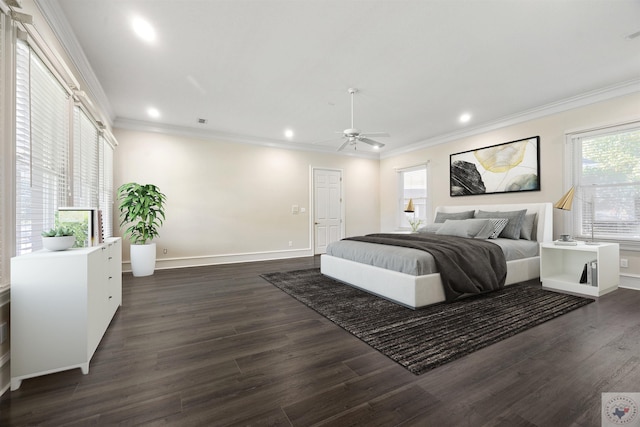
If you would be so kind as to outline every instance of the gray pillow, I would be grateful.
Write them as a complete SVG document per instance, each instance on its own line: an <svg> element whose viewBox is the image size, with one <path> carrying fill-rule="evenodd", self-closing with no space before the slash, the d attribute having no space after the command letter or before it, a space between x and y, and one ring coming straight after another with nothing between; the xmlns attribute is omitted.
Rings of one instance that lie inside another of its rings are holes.
<svg viewBox="0 0 640 427"><path fill-rule="evenodd" d="M474 217L475 211L471 210L472 211L466 211L453 213L437 212L434 223L444 223L447 219L458 220L469 219Z"/></svg>
<svg viewBox="0 0 640 427"><path fill-rule="evenodd" d="M488 220L491 226L488 230L482 230L487 231L488 235L486 238L490 239L494 239L498 238L500 234L507 225L509 221L507 218L493 218ZM479 238L480 234L475 238Z"/></svg>
<svg viewBox="0 0 640 427"><path fill-rule="evenodd" d="M457 220L447 219L435 233L439 235L446 235L470 238L476 237L480 232L484 230L491 221L487 219L471 219ZM489 226L493 231L493 225Z"/></svg>
<svg viewBox="0 0 640 427"><path fill-rule="evenodd" d="M516 211L490 212L479 210L474 217L479 218L506 218L509 220L506 226L502 231L499 236L500 237L519 240L523 221L526 213L526 209Z"/></svg>
<svg viewBox="0 0 640 427"><path fill-rule="evenodd" d="M419 233L435 233L439 230L442 225L443 227L443 223L431 223L433 224L428 224L419 228L417 231Z"/></svg>
<svg viewBox="0 0 640 427"><path fill-rule="evenodd" d="M523 221L520 233L520 238L528 240L535 240L534 229L536 214L532 213L533 214L526 214Z"/></svg>

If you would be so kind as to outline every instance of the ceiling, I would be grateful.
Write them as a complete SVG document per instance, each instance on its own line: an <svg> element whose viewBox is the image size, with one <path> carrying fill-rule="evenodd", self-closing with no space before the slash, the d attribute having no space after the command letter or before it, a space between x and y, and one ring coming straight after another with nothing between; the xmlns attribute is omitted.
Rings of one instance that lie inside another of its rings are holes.
<svg viewBox="0 0 640 427"><path fill-rule="evenodd" d="M146 0L58 0L37 2L59 34L66 32L66 39L75 38L86 58L70 49L75 62L87 61L83 74L95 73L101 89L94 86L92 93L104 92L103 104L116 126L152 126L178 129L231 139L335 150L342 144L336 132L351 127L349 87L360 89L355 96L355 127L367 132L389 132L380 156L478 129L579 97L622 87L637 91L640 83L640 37L631 36L640 30L640 1L636 0L295 0ZM134 15L146 19L156 31L156 40L150 43L137 38L130 23ZM146 113L149 106L157 109L160 117L152 118ZM457 119L465 112L472 116L465 125ZM285 129L294 130L291 139L284 135Z"/></svg>

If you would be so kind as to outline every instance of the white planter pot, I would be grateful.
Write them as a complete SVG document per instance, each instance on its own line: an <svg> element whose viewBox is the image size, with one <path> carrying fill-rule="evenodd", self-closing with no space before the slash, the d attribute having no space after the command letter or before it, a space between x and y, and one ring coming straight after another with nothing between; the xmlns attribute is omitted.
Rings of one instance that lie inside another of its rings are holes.
<svg viewBox="0 0 640 427"><path fill-rule="evenodd" d="M154 274L156 259L156 243L148 243L150 244L140 245L131 244L130 249L130 257L133 276L138 277L148 276Z"/></svg>
<svg viewBox="0 0 640 427"><path fill-rule="evenodd" d="M56 237L43 237L43 247L50 251L58 251L65 250L70 248L74 245L75 241L75 236L60 236Z"/></svg>

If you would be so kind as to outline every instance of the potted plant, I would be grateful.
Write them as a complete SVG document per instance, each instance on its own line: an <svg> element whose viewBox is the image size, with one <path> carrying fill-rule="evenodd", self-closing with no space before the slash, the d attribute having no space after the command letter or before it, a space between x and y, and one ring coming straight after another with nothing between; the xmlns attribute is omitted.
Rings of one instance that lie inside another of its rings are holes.
<svg viewBox="0 0 640 427"><path fill-rule="evenodd" d="M43 238L43 247L48 250L53 251L59 251L68 249L72 247L76 240L72 230L65 226L57 226L47 231L43 231L41 234Z"/></svg>
<svg viewBox="0 0 640 427"><path fill-rule="evenodd" d="M165 216L164 208L166 197L157 186L150 184L143 185L134 182L121 185L118 189L118 196L121 222L120 227L129 224L123 235L131 241L130 256L133 275L138 277L152 275L155 269L156 257L156 245L152 240L159 235L159 228L163 223Z"/></svg>

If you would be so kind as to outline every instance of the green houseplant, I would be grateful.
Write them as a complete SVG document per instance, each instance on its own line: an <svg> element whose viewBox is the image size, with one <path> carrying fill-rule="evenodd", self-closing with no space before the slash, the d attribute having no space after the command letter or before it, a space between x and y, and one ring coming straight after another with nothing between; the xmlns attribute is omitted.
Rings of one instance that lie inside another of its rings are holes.
<svg viewBox="0 0 640 427"><path fill-rule="evenodd" d="M48 250L53 251L65 250L71 248L74 244L76 239L73 231L71 228L64 226L57 226L47 231L43 231L41 234L43 238L43 247Z"/></svg>
<svg viewBox="0 0 640 427"><path fill-rule="evenodd" d="M132 182L121 185L118 189L118 196L120 215L120 227L128 225L124 232L124 237L129 239L131 243L131 267L134 276L146 276L154 273L156 257L156 244L150 241L159 236L159 229L163 224L165 217L165 207L166 197L157 186L150 184L140 184Z"/></svg>

